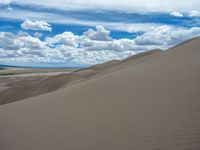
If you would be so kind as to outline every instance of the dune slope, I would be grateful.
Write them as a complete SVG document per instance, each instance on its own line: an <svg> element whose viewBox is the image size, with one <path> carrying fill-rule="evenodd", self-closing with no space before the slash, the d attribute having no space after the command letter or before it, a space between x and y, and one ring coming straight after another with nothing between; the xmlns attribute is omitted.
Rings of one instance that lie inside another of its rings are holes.
<svg viewBox="0 0 200 150"><path fill-rule="evenodd" d="M122 68L114 72L108 73L54 92L10 104L0 106L0 149L5 150L88 150L170 150L199 150L200 146L200 68L200 37L199 38L186 42L160 54L137 63L131 63L131 61Z"/></svg>
<svg viewBox="0 0 200 150"><path fill-rule="evenodd" d="M11 84L7 83L6 85L8 85L7 89L0 91L0 105L10 103L28 98L47 93L57 90L66 86L68 86L74 83L78 83L82 81L90 79L91 77L95 77L99 75L115 71L137 62L152 56L159 54L162 50L154 50L146 52L145 52L131 57L121 61L115 60L117 61L111 61L103 64L99 64L88 68L68 73L67 72L62 74L47 77L45 76L35 76L36 80L32 80L33 77L29 77L22 78L22 80L17 79L13 78L15 79L13 83L11 81ZM5 79L0 78L0 82L5 81L5 84L6 83ZM16 82L15 80L17 80L17 84Z"/></svg>

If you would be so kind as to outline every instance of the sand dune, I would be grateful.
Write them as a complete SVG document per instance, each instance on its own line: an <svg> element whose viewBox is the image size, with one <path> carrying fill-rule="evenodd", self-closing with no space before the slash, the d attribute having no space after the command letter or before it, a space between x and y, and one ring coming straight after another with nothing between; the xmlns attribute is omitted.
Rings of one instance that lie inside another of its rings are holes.
<svg viewBox="0 0 200 150"><path fill-rule="evenodd" d="M115 71L125 67L130 64L129 61L132 64L147 58L155 55L162 51L160 50L153 50L151 51L145 52L131 57L121 61L112 61L102 64L97 65L92 67L76 71L69 73L68 72L57 75L52 76L47 76L47 74L43 75L43 76L38 74L36 75L31 75L30 77L18 78L14 78L14 80L8 81L8 78L0 78L0 82L5 82L7 86L6 90L5 88L1 90L1 84L0 87L0 105L17 101L27 98L39 95L57 90L64 87L90 79L92 77L96 77L97 75L101 75L106 73ZM49 75L51 74L50 72Z"/></svg>
<svg viewBox="0 0 200 150"><path fill-rule="evenodd" d="M17 102L0 106L0 149L5 150L136 150L199 150L200 148L200 50L200 38L196 38L175 47L167 51L156 54L150 57L142 58L136 61L131 59L122 64L117 64L112 67L104 72L83 82L78 83L53 92L42 95ZM82 70L87 76L89 71L87 70Z"/></svg>

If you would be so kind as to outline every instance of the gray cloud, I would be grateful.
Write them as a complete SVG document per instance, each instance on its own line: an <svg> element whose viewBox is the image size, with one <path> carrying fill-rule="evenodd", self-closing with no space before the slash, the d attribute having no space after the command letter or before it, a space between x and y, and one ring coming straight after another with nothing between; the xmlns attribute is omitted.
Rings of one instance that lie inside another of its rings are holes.
<svg viewBox="0 0 200 150"><path fill-rule="evenodd" d="M88 31L84 32L84 33L83 35L88 38L92 40L103 41L109 41L113 39L110 37L110 31L106 30L105 28L101 26L97 26L96 29L97 30L89 29Z"/></svg>
<svg viewBox="0 0 200 150"><path fill-rule="evenodd" d="M36 38L40 38L44 35L42 33L36 32L35 31L34 35Z"/></svg>
<svg viewBox="0 0 200 150"><path fill-rule="evenodd" d="M20 49L20 41L16 38L14 34L7 32L0 32L0 48L7 50L16 50Z"/></svg>

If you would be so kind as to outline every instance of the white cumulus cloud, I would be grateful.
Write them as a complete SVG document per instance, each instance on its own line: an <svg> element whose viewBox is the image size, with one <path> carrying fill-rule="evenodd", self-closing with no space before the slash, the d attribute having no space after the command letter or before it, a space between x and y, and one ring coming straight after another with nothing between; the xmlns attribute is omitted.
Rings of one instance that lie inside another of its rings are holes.
<svg viewBox="0 0 200 150"><path fill-rule="evenodd" d="M64 33L56 35L57 36L51 37L46 38L46 42L50 45L57 44L61 44L70 46L75 47L76 45L76 38L72 32L64 32Z"/></svg>
<svg viewBox="0 0 200 150"><path fill-rule="evenodd" d="M122 59L134 54L136 54L140 52L157 48L167 49L181 42L194 37L200 36L200 27L187 28L183 28L172 26L165 25L154 28L154 29L143 34L134 39L113 39L109 36L110 32L103 27L96 27L102 30L89 30L85 32L92 32L96 36L80 35L76 35L71 32L65 32L61 34L56 35L52 37L47 37L43 40L42 40L35 36L32 36L26 32L19 32L18 34L14 34L9 32L0 32L0 62L27 63L56 63L68 65L71 64L91 64L89 65L100 63L114 59ZM105 35L99 39L99 32L101 33L103 31L107 33L105 39Z"/></svg>
<svg viewBox="0 0 200 150"><path fill-rule="evenodd" d="M20 47L22 48L26 48L32 50L37 50L44 49L45 47L45 43L41 41L37 38L33 37L29 35L28 36L24 35L26 36L19 36L18 38L22 46Z"/></svg>
<svg viewBox="0 0 200 150"><path fill-rule="evenodd" d="M51 25L44 21L36 21L26 20L21 24L21 28L27 30L31 30L46 31L52 31Z"/></svg>
<svg viewBox="0 0 200 150"><path fill-rule="evenodd" d="M177 12L173 12L169 14L172 16L177 17L181 17L185 16L181 13L176 11Z"/></svg>

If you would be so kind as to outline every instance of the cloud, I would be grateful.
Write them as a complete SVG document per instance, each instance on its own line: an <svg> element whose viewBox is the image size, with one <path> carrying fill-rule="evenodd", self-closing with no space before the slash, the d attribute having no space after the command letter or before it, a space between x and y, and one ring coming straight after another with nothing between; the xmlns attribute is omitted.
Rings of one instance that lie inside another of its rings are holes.
<svg viewBox="0 0 200 150"><path fill-rule="evenodd" d="M8 6L7 9L8 11L12 11L13 10L11 6Z"/></svg>
<svg viewBox="0 0 200 150"><path fill-rule="evenodd" d="M196 37L200 36L200 27L194 27L189 29L183 28L179 28L171 26L164 25L166 26L161 26L136 38L135 41L137 45L156 45L160 47L161 48L166 49L176 45L177 44L186 40Z"/></svg>
<svg viewBox="0 0 200 150"><path fill-rule="evenodd" d="M183 16L190 17L200 17L200 11L195 10L191 10L191 11L184 13L184 14L180 12L175 11L175 12L170 13L171 16L178 17L185 17Z"/></svg>
<svg viewBox="0 0 200 150"><path fill-rule="evenodd" d="M15 35L11 33L0 32L1 38L2 43L7 43L0 48L0 62L9 63L22 63L26 64L31 63L48 63L70 64L80 64L78 65L87 64L95 64L100 63L114 59L121 59L125 58L129 56L141 52L137 50L134 52L134 41L126 39L105 41L93 40L83 35L78 36L70 32L66 32L57 35L53 37L48 37L42 41L36 37L33 37L26 32L20 32ZM17 46L11 48L7 46L12 45L16 42ZM4 42L8 40L10 42Z"/></svg>
<svg viewBox="0 0 200 150"><path fill-rule="evenodd" d="M148 22L143 23L135 22L137 23L126 22L128 23L122 22L110 22L109 20L105 21L91 20L83 20L76 18L78 19L73 18L73 14L72 16L66 16L62 14L53 13L49 12L37 12L29 10L23 9L13 9L13 11L8 11L2 10L0 14L0 18L7 18L15 20L19 20L23 21L28 19L33 20L43 20L44 22L48 22L52 24L56 24L73 25L78 25L91 27L102 26L106 28L108 30L112 30L123 31L131 33L136 32L146 32L155 28L156 27L160 26L162 24L156 23L146 23ZM121 17L123 16L118 16Z"/></svg>
<svg viewBox="0 0 200 150"><path fill-rule="evenodd" d="M36 32L35 31L34 35L36 38L40 38L44 35L42 33Z"/></svg>
<svg viewBox="0 0 200 150"><path fill-rule="evenodd" d="M23 5L37 5L42 6L48 8L53 8L67 10L78 10L95 9L93 10L100 9L118 10L125 11L130 11L149 12L153 12L151 11L158 12L171 12L176 10L181 12L183 11L200 10L199 5L200 5L200 1L198 0L189 0L191 1L185 0L177 1L171 0L167 0L163 1L159 0L150 0L152 1L146 0L118 0L116 3L116 0L108 0L110 1L104 0L96 0L94 1L88 0L42 0L44 1L39 0L15 0L15 3Z"/></svg>
<svg viewBox="0 0 200 150"><path fill-rule="evenodd" d="M109 41L96 41L88 39L85 39L80 42L81 47L87 51L112 51L110 50L117 52L135 51L141 51L148 50L153 48L152 46L150 47L146 46L146 47L140 45L136 45L134 40L123 38L125 39L121 39L117 40L116 39Z"/></svg>
<svg viewBox="0 0 200 150"><path fill-rule="evenodd" d="M7 50L18 50L20 47L20 42L15 36L15 35L9 32L0 32L0 48Z"/></svg>
<svg viewBox="0 0 200 150"><path fill-rule="evenodd" d="M76 38L72 32L64 32L64 33L56 35L57 36L51 37L46 38L46 43L50 45L59 44L67 45L69 46L76 47Z"/></svg>
<svg viewBox="0 0 200 150"><path fill-rule="evenodd" d="M22 45L21 48L25 48L31 50L39 50L47 48L45 47L45 43L40 40L40 39L33 37L29 35L24 35L22 36L23 35L17 37L21 44Z"/></svg>
<svg viewBox="0 0 200 150"><path fill-rule="evenodd" d="M30 36L28 33L24 32L20 32L16 35L12 33L8 32L0 32L0 48L7 50L14 50L27 49L32 50L36 49L34 50L44 49L45 47L45 43L41 41L37 38Z"/></svg>
<svg viewBox="0 0 200 150"><path fill-rule="evenodd" d="M0 4L7 5L11 3L13 1L11 0L0 0Z"/></svg>
<svg viewBox="0 0 200 150"><path fill-rule="evenodd" d="M45 37L43 41L37 37L32 36L26 32L19 32L18 34L14 34L9 32L0 32L0 62L9 63L23 63L27 64L32 63L59 64L64 65L77 64L81 65L86 64L90 65L100 63L114 59L123 59L131 55L148 50L159 48L166 49L171 47L185 40L195 37L200 36L200 27L186 28L164 25L166 26L159 26L152 30L141 35L134 39L110 39L110 31L105 29L104 27L99 27L95 30L89 30L85 32L95 33L90 36L84 34L82 35L76 35L71 32L64 32L61 34L56 35L52 37ZM106 31L106 35L102 36L102 31ZM99 39L99 32L101 36L99 41ZM97 29L100 28L101 30Z"/></svg>
<svg viewBox="0 0 200 150"><path fill-rule="evenodd" d="M110 37L110 31L106 30L105 28L101 26L97 26L96 29L96 31L92 29L87 30L89 31L84 32L84 36L92 40L103 41L109 41L113 39Z"/></svg>
<svg viewBox="0 0 200 150"><path fill-rule="evenodd" d="M182 13L178 12L174 12L170 13L171 16L178 17L183 17L184 15Z"/></svg>
<svg viewBox="0 0 200 150"><path fill-rule="evenodd" d="M192 10L189 14L190 17L200 17L200 11Z"/></svg>
<svg viewBox="0 0 200 150"><path fill-rule="evenodd" d="M51 25L44 21L36 21L26 20L21 24L21 28L27 30L31 30L46 31L52 31Z"/></svg>

